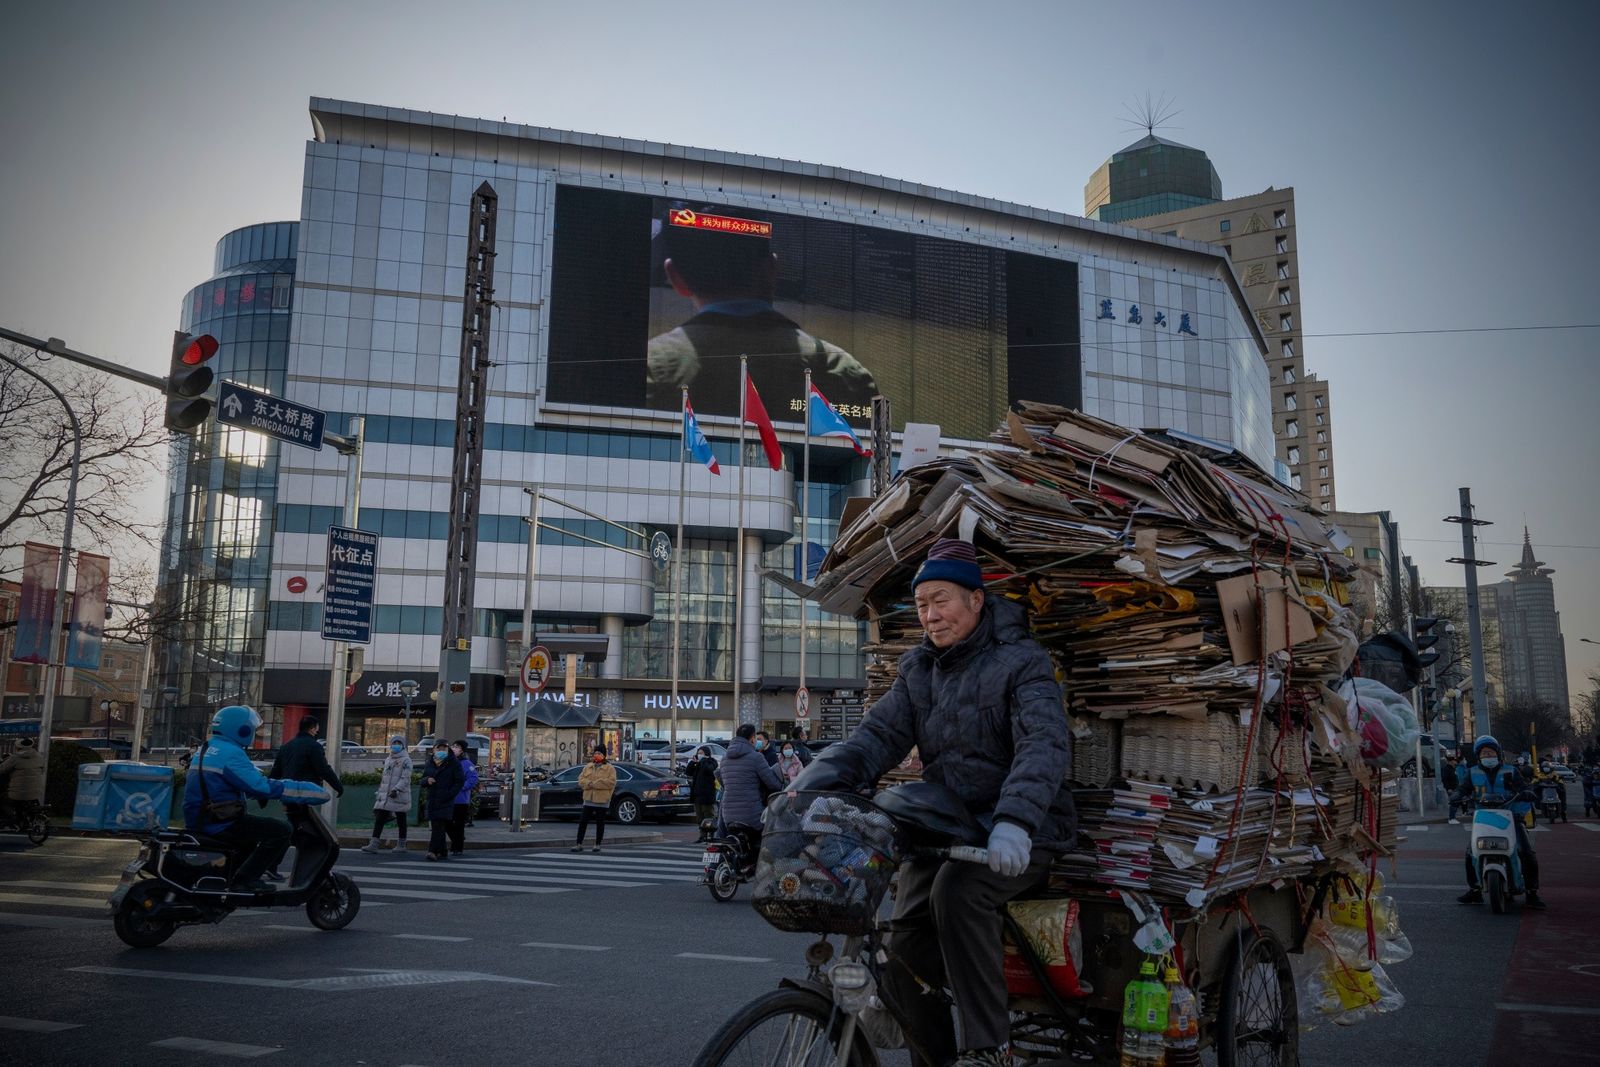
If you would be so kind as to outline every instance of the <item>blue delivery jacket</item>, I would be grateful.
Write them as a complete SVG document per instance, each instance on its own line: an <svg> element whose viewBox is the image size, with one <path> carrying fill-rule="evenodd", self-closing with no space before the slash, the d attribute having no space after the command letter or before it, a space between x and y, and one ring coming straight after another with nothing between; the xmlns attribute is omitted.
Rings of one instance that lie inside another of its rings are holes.
<svg viewBox="0 0 1600 1067"><path fill-rule="evenodd" d="M328 792L316 783L268 778L255 767L242 747L226 738L213 737L192 762L186 777L183 806L186 826L208 834L219 833L231 825L231 821L204 822L201 809L205 798L201 789L201 776L205 775L205 790L213 804L252 799L261 800L280 799L302 804L321 804L329 798Z"/></svg>

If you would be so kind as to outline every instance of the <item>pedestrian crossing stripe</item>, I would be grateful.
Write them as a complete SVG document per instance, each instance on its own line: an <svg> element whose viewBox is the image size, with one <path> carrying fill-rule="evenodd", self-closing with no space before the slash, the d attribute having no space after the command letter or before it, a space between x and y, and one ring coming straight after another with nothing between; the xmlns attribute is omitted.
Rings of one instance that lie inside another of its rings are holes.
<svg viewBox="0 0 1600 1067"><path fill-rule="evenodd" d="M1587 831L1594 832L1600 831L1600 823L1584 822L1580 822L1575 824L1570 824Z"/></svg>

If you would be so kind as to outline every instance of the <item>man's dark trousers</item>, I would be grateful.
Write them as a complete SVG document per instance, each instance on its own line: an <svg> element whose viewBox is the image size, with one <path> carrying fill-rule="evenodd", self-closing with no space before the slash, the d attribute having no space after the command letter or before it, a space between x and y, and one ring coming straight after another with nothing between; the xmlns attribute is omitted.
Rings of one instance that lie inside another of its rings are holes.
<svg viewBox="0 0 1600 1067"><path fill-rule="evenodd" d="M948 1008L937 995L924 995L917 978L936 989L949 985L961 1023L961 1049L997 1048L1009 1041L1010 1024L1003 975L1002 918L999 911L1003 904L1044 882L1053 854L1035 849L1026 872L1013 878L994 873L985 865L954 861L912 860L901 867L889 946L894 960L885 976L884 993L899 1011L910 1035L926 1058L913 1051L913 1067L934 1067L954 1060L957 1050Z"/></svg>
<svg viewBox="0 0 1600 1067"><path fill-rule="evenodd" d="M275 867L282 859L289 845L291 834L291 827L281 820L245 813L224 830L212 836L240 847L251 842L255 846L237 869L234 880L238 884L256 880L267 870Z"/></svg>

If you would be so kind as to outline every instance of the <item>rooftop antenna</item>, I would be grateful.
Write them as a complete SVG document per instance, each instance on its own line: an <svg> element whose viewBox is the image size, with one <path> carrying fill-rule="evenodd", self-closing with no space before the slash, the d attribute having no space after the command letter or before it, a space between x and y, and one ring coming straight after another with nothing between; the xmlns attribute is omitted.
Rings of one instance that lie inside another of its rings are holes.
<svg viewBox="0 0 1600 1067"><path fill-rule="evenodd" d="M1141 102L1137 100L1130 104L1123 104L1128 116L1121 119L1123 123L1133 128L1143 128L1152 137L1156 128L1182 128L1173 126L1170 121L1183 112L1175 108L1175 101L1168 100L1164 93L1158 98L1154 98L1147 92Z"/></svg>

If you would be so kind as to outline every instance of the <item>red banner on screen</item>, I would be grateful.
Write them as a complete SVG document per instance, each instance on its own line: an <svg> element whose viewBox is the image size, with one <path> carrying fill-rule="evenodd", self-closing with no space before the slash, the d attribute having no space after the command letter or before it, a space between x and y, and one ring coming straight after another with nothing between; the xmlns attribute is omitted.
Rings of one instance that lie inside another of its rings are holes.
<svg viewBox="0 0 1600 1067"><path fill-rule="evenodd" d="M773 228L770 222L742 219L734 217L713 214L699 213L689 209L674 209L669 216L671 224L675 226L770 238L772 234Z"/></svg>

